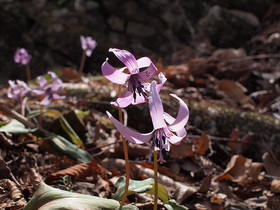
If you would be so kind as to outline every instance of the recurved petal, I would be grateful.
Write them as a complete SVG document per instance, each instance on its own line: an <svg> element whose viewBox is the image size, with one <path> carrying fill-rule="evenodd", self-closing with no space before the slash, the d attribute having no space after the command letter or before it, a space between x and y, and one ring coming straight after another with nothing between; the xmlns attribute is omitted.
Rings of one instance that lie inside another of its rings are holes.
<svg viewBox="0 0 280 210"><path fill-rule="evenodd" d="M180 144L182 140L185 136L176 136L174 133L172 136L168 138L168 140L171 144L175 144L176 145Z"/></svg>
<svg viewBox="0 0 280 210"><path fill-rule="evenodd" d="M175 118L168 114L169 113L164 112L164 118L166 122L170 125L171 124L175 121ZM180 129L175 131L173 130L168 126L170 130L176 132L177 135L181 137L184 137L187 133L185 127L183 127Z"/></svg>
<svg viewBox="0 0 280 210"><path fill-rule="evenodd" d="M121 123L117 120L108 112L107 113L107 114L117 129L121 134L122 135L129 141L138 144L142 144L150 140L153 134L153 131L149 133L145 134L142 134L133 130L129 128L128 128Z"/></svg>
<svg viewBox="0 0 280 210"><path fill-rule="evenodd" d="M63 83L58 77L55 73L50 71L50 72L47 73L50 74L52 78L52 85L51 83L52 89L53 91L58 92L62 90L62 83Z"/></svg>
<svg viewBox="0 0 280 210"><path fill-rule="evenodd" d="M51 97L48 95L46 95L40 103L40 105L44 105L44 106L49 104L51 101L52 97Z"/></svg>
<svg viewBox="0 0 280 210"><path fill-rule="evenodd" d="M126 107L132 103L133 99L133 95L131 91L126 90L114 103L113 101L113 105L118 107L122 108Z"/></svg>
<svg viewBox="0 0 280 210"><path fill-rule="evenodd" d="M108 62L108 58L103 64L101 68L102 68L102 72L105 77L109 80L114 83L123 85L127 82L130 77L130 74L123 73L122 71L118 70L110 65Z"/></svg>
<svg viewBox="0 0 280 210"><path fill-rule="evenodd" d="M121 60L128 69L129 70L131 74L135 74L139 73L139 69L138 64L134 56L129 52L125 50L115 49L116 48L111 48L110 47L109 52L113 52L119 60Z"/></svg>
<svg viewBox="0 0 280 210"><path fill-rule="evenodd" d="M31 91L37 95L41 95L45 94L45 91L43 90L33 90Z"/></svg>
<svg viewBox="0 0 280 210"><path fill-rule="evenodd" d="M151 78L155 76L157 72L157 69L152 62L148 57L143 57L137 60L137 61L139 69L142 68L147 68L143 71L138 73L138 76L142 79L147 79Z"/></svg>
<svg viewBox="0 0 280 210"><path fill-rule="evenodd" d="M156 81L152 81L150 88L149 102L149 106L151 118L153 123L154 129L158 129L161 128L166 127L166 123L164 122L163 113L163 107L162 102L160 98L159 94L156 88Z"/></svg>
<svg viewBox="0 0 280 210"><path fill-rule="evenodd" d="M61 96L57 94L53 94L52 96L54 97L52 98L56 100L63 99L65 98L65 96Z"/></svg>
<svg viewBox="0 0 280 210"><path fill-rule="evenodd" d="M178 96L174 94L169 94L180 101L180 107L177 116L175 120L169 127L171 130L176 131L181 129L187 124L189 117L189 111L188 107L184 102L183 100L178 97Z"/></svg>
<svg viewBox="0 0 280 210"><path fill-rule="evenodd" d="M50 86L46 79L42 76L38 76L37 79L39 86L45 90L49 88Z"/></svg>

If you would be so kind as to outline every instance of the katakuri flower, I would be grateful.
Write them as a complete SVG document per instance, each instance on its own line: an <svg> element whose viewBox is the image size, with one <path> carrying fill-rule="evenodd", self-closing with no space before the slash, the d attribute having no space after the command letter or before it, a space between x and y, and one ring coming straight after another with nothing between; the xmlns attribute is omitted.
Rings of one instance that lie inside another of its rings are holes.
<svg viewBox="0 0 280 210"><path fill-rule="evenodd" d="M151 158L152 150L160 151L159 162L165 162L164 157L165 152L170 150L170 143L175 145L180 144L181 140L185 137L187 133L185 127L188 121L189 117L189 111L188 107L184 102L184 101L174 94L170 95L178 100L179 100L180 106L176 119L164 112L162 102L160 98L159 94L156 88L156 83L154 80L151 84L151 89L149 97L149 106L150 114L154 128L152 132L143 134L133 130L125 126L117 120L107 111L107 114L119 132L129 141L137 144L141 144L146 142L152 139L151 151L149 157L149 162Z"/></svg>
<svg viewBox="0 0 280 210"><path fill-rule="evenodd" d="M10 86L9 87L7 92L7 96L10 98L13 98L19 101L20 102L23 97L31 90L24 81L18 80L14 81L10 80L8 82Z"/></svg>
<svg viewBox="0 0 280 210"><path fill-rule="evenodd" d="M137 104L146 102L148 96L147 94L150 90L150 83L144 80L152 78L156 75L157 69L152 62L148 57L143 57L137 60L135 58L131 53L125 50L114 49L110 48L108 52L113 52L116 56L116 57L126 66L120 69L117 69L113 67L108 63L108 59L103 63L102 68L102 72L105 77L112 82L121 85L127 85L127 89L125 91L113 104L114 105L122 108L127 106L131 104ZM166 80L166 79L162 73L159 76L160 85L159 83L156 87L157 91L159 92ZM126 68L128 71L128 73L125 73ZM140 69L145 69L141 72Z"/></svg>
<svg viewBox="0 0 280 210"><path fill-rule="evenodd" d="M96 41L91 38L93 37L87 36L89 37L84 37L82 34L80 37L81 44L81 48L85 51L87 56L90 57L93 51L96 47L97 46L97 42Z"/></svg>
<svg viewBox="0 0 280 210"><path fill-rule="evenodd" d="M42 101L39 103L42 105L48 105L52 100L63 99L64 97L57 94L59 92L62 90L62 85L63 83L54 72L48 72L48 74L50 74L52 78L52 83L48 83L48 81L42 76L38 76L37 79L39 86L43 89L41 90L33 90L34 93L38 95L43 95L44 97Z"/></svg>
<svg viewBox="0 0 280 210"><path fill-rule="evenodd" d="M31 59L32 56L28 54L27 50L23 48L18 48L15 53L14 56L14 60L15 62L20 64L23 65L27 65Z"/></svg>

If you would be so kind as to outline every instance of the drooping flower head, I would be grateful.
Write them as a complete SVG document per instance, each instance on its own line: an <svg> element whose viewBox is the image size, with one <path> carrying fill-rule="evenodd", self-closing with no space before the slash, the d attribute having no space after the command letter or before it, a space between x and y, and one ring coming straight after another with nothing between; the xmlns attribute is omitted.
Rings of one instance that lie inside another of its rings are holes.
<svg viewBox="0 0 280 210"><path fill-rule="evenodd" d="M135 58L131 53L125 50L114 49L110 48L108 52L113 52L116 56L125 66L124 68L118 69L115 68L108 63L108 59L103 63L102 68L102 73L106 78L114 83L127 86L127 88L121 97L118 98L113 104L121 108L126 107L131 104L137 104L141 103L146 102L147 98L148 98L147 91L150 92L150 83L144 80L152 78L156 75L157 69L152 62L148 57L143 57L137 60ZM159 74L160 84L156 86L158 93L166 80L163 74ZM141 72L140 69L145 69ZM126 70L128 71L126 74Z"/></svg>
<svg viewBox="0 0 280 210"><path fill-rule="evenodd" d="M31 59L32 56L28 54L27 50L23 48L18 48L15 53L14 56L14 60L17 64L18 63L22 65L24 65L28 64Z"/></svg>
<svg viewBox="0 0 280 210"><path fill-rule="evenodd" d="M91 38L93 37L87 36L89 37L85 37L82 35L80 36L81 46L84 51L86 51L86 55L89 57L90 57L93 51L96 47L97 46L97 42L96 41Z"/></svg>
<svg viewBox="0 0 280 210"><path fill-rule="evenodd" d="M8 90L7 95L9 98L13 98L19 101L20 102L23 97L30 91L30 89L24 81L18 80L14 81L10 80L8 82L10 86L9 86Z"/></svg>
<svg viewBox="0 0 280 210"><path fill-rule="evenodd" d="M126 127L121 123L117 120L108 112L107 113L109 117L115 126L118 130L127 140L137 144L141 144L146 142L152 139L153 141L151 146L151 150L160 151L160 155L158 161L165 162L164 157L163 158L165 152L170 150L170 143L175 144L180 144L181 140L185 137L187 133L185 127L186 123L188 122L189 116L189 110L187 106L181 98L174 94L170 95L180 101L180 107L176 118L174 118L168 114L164 112L162 103L158 92L156 88L156 83L154 80L151 84L151 89L149 97L149 102L150 114L154 128L152 132L144 134L138 132ZM151 152L149 158L151 158Z"/></svg>
<svg viewBox="0 0 280 210"><path fill-rule="evenodd" d="M42 76L38 76L37 79L39 86L43 89L41 90L33 90L34 93L38 95L44 95L44 97L42 101L39 103L42 105L48 105L52 100L63 99L64 97L57 94L59 92L62 90L62 85L63 83L54 72L48 72L48 74L50 74L52 78L52 82L50 83Z"/></svg>

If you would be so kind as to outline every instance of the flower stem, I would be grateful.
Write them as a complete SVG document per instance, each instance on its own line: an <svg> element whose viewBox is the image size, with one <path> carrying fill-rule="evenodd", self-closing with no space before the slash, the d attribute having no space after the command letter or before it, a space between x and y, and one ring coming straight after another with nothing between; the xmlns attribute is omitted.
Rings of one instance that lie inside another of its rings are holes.
<svg viewBox="0 0 280 210"><path fill-rule="evenodd" d="M28 80L29 82L31 79L30 67L29 64L26 64L26 69L27 81L28 84Z"/></svg>
<svg viewBox="0 0 280 210"><path fill-rule="evenodd" d="M86 52L84 49L82 56L80 65L78 73L81 75L82 75L83 70L85 62L86 56Z"/></svg>
<svg viewBox="0 0 280 210"><path fill-rule="evenodd" d="M42 126L43 110L43 105L40 105L40 114L39 125Z"/></svg>
<svg viewBox="0 0 280 210"><path fill-rule="evenodd" d="M126 140L122 135L122 140L124 153L125 161L126 175L126 179L125 190L122 198L121 205L122 206L123 206L126 200L128 192L129 182L129 164L128 151L126 141ZM122 112L120 107L118 107L119 119L119 120L122 124L123 122ZM121 85L119 85L118 88L118 95L120 98L121 94Z"/></svg>
<svg viewBox="0 0 280 210"><path fill-rule="evenodd" d="M20 107L21 115L24 116L24 109L23 98L21 94L20 97L20 103L19 101Z"/></svg>
<svg viewBox="0 0 280 210"><path fill-rule="evenodd" d="M154 210L157 210L158 192L158 172L157 157L157 151L154 151Z"/></svg>

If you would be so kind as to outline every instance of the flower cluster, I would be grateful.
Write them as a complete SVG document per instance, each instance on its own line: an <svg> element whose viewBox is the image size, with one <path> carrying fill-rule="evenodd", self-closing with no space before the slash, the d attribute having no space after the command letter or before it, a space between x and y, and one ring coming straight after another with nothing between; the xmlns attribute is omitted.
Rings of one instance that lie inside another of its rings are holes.
<svg viewBox="0 0 280 210"><path fill-rule="evenodd" d="M48 74L50 74L52 78L52 82L50 83L42 76L38 76L37 79L39 85L41 89L31 90L25 82L18 80L14 81L10 80L8 82L10 86L9 86L8 90L7 95L9 98L13 98L19 101L30 91L36 94L36 95L40 95L44 96L44 97L40 103L42 105L47 105L53 100L59 99L63 99L64 97L56 94L62 90L62 82L54 72L48 72Z"/></svg>
<svg viewBox="0 0 280 210"><path fill-rule="evenodd" d="M23 65L27 65L31 59L32 56L28 54L27 50L23 48L18 48L15 53L14 56L14 60L15 62L20 64Z"/></svg>
<svg viewBox="0 0 280 210"><path fill-rule="evenodd" d="M24 81L18 80L14 81L10 80L8 82L10 86L9 86L8 90L7 95L9 98L13 98L20 102L23 97L27 95L27 94L30 90L30 89Z"/></svg>
<svg viewBox="0 0 280 210"><path fill-rule="evenodd" d="M187 106L184 101L174 94L170 95L180 102L180 106L177 117L175 118L164 112L162 102L160 98L159 93L166 80L166 79L162 73L159 74L159 84L157 84L155 80L150 83L146 80L152 78L158 73L156 68L149 58L145 57L136 60L134 56L129 52L125 50L113 49L108 50L114 53L122 62L126 66L118 70L108 63L108 59L102 64L102 71L105 77L114 83L128 86L122 96L117 99L113 104L119 107L125 107L131 104L138 104L148 101L150 114L153 125L153 129L151 132L142 134L127 127L117 120L108 112L107 113L110 119L121 134L129 141L138 144L142 144L152 139L152 143L149 158L150 161L151 157L152 151L159 151L160 155L158 161L161 162L165 162L164 157L165 152L170 150L170 144L179 144L186 135L186 131L185 126L189 118L189 111ZM147 93L147 92L149 92L149 97Z"/></svg>
<svg viewBox="0 0 280 210"><path fill-rule="evenodd" d="M64 97L57 94L59 92L62 90L62 82L54 72L48 72L48 74L50 74L52 78L52 82L50 83L42 76L37 77L37 79L38 83L41 88L41 90L33 90L33 93L44 96L43 100L39 103L42 105L48 105L52 100L63 99Z"/></svg>
<svg viewBox="0 0 280 210"><path fill-rule="evenodd" d="M91 38L93 37L87 36L89 37L84 37L82 34L80 37L81 44L81 48L85 51L87 56L90 57L93 51L96 47L97 46L97 42L96 41Z"/></svg>

